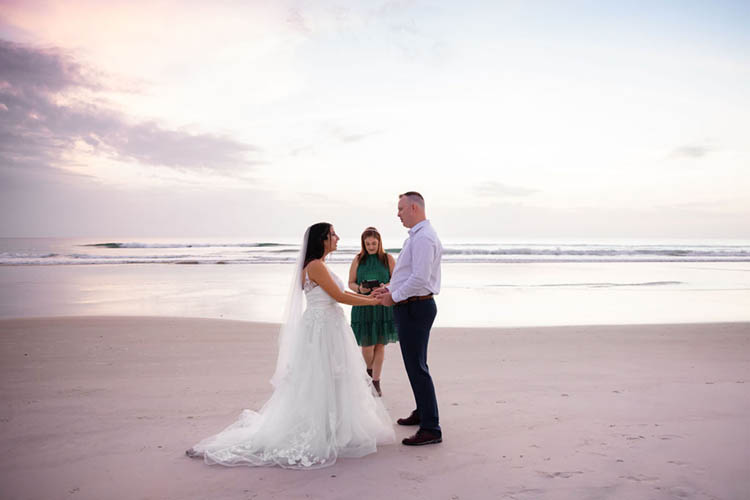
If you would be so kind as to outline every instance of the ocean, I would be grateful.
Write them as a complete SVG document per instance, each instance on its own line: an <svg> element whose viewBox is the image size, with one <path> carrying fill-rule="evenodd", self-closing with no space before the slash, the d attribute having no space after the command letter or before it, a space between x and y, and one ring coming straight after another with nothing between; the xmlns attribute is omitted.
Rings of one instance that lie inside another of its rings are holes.
<svg viewBox="0 0 750 500"><path fill-rule="evenodd" d="M437 298L439 312L435 326L515 326L670 323L729 321L750 321L750 242L629 242L532 242L444 241L442 292ZM247 241L234 239L0 238L0 317L95 315L150 315L218 318L271 322L279 322L299 246L290 240L266 239ZM358 250L358 242L342 241L328 260L330 268L346 282L351 261ZM397 256L399 247L387 244L389 252Z"/></svg>
<svg viewBox="0 0 750 500"><path fill-rule="evenodd" d="M145 239L133 240L101 239L11 238L0 238L0 265L76 265L121 264L274 264L294 262L300 245L289 241L241 241L229 239ZM444 242L443 263L531 263L564 262L750 262L750 243L742 244L716 243L712 244L635 242L619 243L556 243ZM338 250L329 257L329 262L335 263L350 262L359 250L359 242L340 243ZM386 250L397 256L400 247L390 247Z"/></svg>

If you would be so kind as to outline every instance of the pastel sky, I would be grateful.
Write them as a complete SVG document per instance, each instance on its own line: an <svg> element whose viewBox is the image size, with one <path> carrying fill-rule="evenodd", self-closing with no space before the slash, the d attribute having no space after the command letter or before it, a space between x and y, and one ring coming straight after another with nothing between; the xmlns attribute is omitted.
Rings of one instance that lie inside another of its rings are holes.
<svg viewBox="0 0 750 500"><path fill-rule="evenodd" d="M333 222L339 233L356 237L365 226L376 225L389 234L404 234L395 215L397 194L416 189L426 196L429 216L445 237L510 239L599 238L750 238L750 3L745 1L255 1L1 1L0 6L0 236L227 236L246 238L293 236L308 224L322 220Z"/></svg>

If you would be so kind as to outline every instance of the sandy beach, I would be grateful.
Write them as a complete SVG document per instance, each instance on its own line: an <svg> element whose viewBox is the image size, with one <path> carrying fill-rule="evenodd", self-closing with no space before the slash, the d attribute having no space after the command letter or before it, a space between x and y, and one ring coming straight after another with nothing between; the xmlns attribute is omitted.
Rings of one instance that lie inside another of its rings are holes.
<svg viewBox="0 0 750 500"><path fill-rule="evenodd" d="M397 444L381 447L377 453L361 459L342 459L330 468L304 472L269 468L222 468L184 457L184 449L229 424L243 408L259 408L271 393L269 381L275 362L277 325L223 320L135 317L74 317L0 320L0 372L2 403L0 410L0 488L3 499L342 499L359 498L490 499L745 499L750 498L750 323L667 325L502 328L434 328L429 361L436 384L445 439L441 445L413 448ZM408 414L414 404L396 345L387 349L383 380L384 400L394 419ZM395 427L399 439L412 433L414 428Z"/></svg>

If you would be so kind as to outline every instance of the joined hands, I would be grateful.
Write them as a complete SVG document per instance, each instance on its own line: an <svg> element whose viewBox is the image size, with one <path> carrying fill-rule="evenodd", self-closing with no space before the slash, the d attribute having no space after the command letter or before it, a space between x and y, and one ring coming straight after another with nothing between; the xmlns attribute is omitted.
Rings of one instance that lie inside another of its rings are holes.
<svg viewBox="0 0 750 500"><path fill-rule="evenodd" d="M391 293L386 286L381 286L373 290L371 295L377 299L381 305L387 306L391 306L395 304L391 296Z"/></svg>

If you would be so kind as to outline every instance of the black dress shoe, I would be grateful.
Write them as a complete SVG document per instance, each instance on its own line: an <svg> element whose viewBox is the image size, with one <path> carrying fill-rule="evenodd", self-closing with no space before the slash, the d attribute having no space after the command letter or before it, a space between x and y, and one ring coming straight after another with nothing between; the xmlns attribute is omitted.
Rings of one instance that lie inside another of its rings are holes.
<svg viewBox="0 0 750 500"><path fill-rule="evenodd" d="M375 389L379 397L382 397L382 393L379 380L373 380L372 382Z"/></svg>
<svg viewBox="0 0 750 500"><path fill-rule="evenodd" d="M397 420L397 424L405 426L420 425L420 418L416 410L414 410L409 417L405 418L400 418Z"/></svg>
<svg viewBox="0 0 750 500"><path fill-rule="evenodd" d="M419 429L416 434L410 437L402 439L402 444L410 446L417 446L424 445L442 443L442 436L427 430Z"/></svg>

